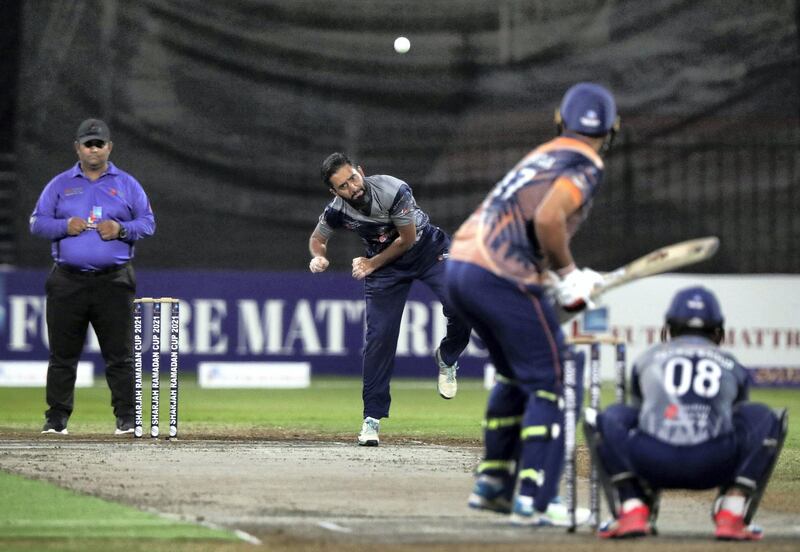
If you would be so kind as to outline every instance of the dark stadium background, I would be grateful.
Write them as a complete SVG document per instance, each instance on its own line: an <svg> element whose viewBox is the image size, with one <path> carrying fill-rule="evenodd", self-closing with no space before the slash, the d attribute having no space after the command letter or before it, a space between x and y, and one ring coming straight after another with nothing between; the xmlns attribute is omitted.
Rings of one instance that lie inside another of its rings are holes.
<svg viewBox="0 0 800 552"><path fill-rule="evenodd" d="M307 237L328 196L317 175L320 162L331 151L346 150L370 173L389 173L410 182L422 207L445 229L453 232L503 173L531 147L553 135L552 115L563 91L575 81L594 80L611 87L617 98L624 128L608 161L608 180L574 248L580 264L607 270L667 243L713 233L722 239L721 254L691 270L720 273L797 273L800 269L800 35L800 2L790 0L640 1L404 0L313 0L196 2L187 0L27 1L0 2L0 72L0 262L15 267L48 267L48 246L28 234L27 219L47 180L74 162L72 143L78 121L93 115L110 123L115 148L112 160L139 178L150 196L159 224L157 237L138 246L138 268L219 268L249 270L305 270ZM352 236L337 236L331 247L334 268L345 270L361 248ZM399 56L391 47L398 34L411 38L411 52Z"/></svg>

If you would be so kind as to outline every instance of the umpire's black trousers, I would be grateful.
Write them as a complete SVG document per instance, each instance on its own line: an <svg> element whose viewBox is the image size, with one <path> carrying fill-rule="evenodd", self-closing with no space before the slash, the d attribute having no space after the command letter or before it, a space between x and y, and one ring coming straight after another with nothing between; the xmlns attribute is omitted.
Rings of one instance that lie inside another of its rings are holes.
<svg viewBox="0 0 800 552"><path fill-rule="evenodd" d="M81 273L65 267L54 266L46 282L46 315L50 352L47 377L46 398L49 408L45 414L48 420L67 420L73 411L77 367L86 339L89 323L94 328L105 364L106 379L111 391L111 403L117 418L134 419L134 380L132 354L132 306L136 288L134 271L130 263L109 270L91 273Z"/></svg>

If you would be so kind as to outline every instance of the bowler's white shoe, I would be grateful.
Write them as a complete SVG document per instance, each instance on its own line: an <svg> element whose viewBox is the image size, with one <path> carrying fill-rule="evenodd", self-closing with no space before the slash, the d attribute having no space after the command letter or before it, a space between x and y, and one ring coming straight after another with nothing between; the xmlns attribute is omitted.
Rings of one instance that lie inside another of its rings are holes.
<svg viewBox="0 0 800 552"><path fill-rule="evenodd" d="M439 369L438 380L438 391L441 397L445 399L451 399L455 397L457 392L457 385L456 374L459 364L455 362L451 365L446 364L442 359L439 348L435 349L434 357Z"/></svg>
<svg viewBox="0 0 800 552"><path fill-rule="evenodd" d="M366 417L363 422L361 431L358 437L358 444L362 446L378 446L379 442L379 437L378 437L380 421L371 417Z"/></svg>

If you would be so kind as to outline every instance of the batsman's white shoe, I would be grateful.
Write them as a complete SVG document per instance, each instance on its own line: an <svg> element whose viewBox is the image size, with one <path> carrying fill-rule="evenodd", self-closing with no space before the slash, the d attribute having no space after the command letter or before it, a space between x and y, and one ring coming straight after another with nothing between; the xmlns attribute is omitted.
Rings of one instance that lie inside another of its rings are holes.
<svg viewBox="0 0 800 552"><path fill-rule="evenodd" d="M552 500L545 512L539 512L534 509L532 497L519 496L515 501L511 517L511 523L515 525L545 527L551 526L560 527L570 527L570 522L566 506L562 504L559 496ZM591 513L589 509L577 507L576 510L576 525L580 526L588 523Z"/></svg>
<svg viewBox="0 0 800 552"><path fill-rule="evenodd" d="M380 421L371 417L366 417L363 422L361 431L358 437L358 444L362 446L379 446L379 437L378 437Z"/></svg>
<svg viewBox="0 0 800 552"><path fill-rule="evenodd" d="M456 374L458 367L457 361L450 365L446 364L441 357L439 348L435 349L434 357L439 369L438 382L438 391L441 397L445 399L451 399L455 397L457 392L457 385Z"/></svg>

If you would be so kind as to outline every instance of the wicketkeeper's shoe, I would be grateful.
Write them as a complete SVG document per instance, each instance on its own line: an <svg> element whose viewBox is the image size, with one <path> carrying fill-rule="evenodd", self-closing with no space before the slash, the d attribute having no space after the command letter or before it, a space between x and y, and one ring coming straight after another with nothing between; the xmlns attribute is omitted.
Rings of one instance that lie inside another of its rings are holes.
<svg viewBox="0 0 800 552"><path fill-rule="evenodd" d="M46 420L41 432L43 434L53 434L68 435L68 431L66 425L66 420Z"/></svg>
<svg viewBox="0 0 800 552"><path fill-rule="evenodd" d="M134 434L134 420L126 418L121 417L117 417L116 422L116 428L114 434L117 435Z"/></svg>
<svg viewBox="0 0 800 552"><path fill-rule="evenodd" d="M362 446L379 446L379 437L378 437L380 421L371 417L366 417L363 422L361 431L358 437L358 444Z"/></svg>
<svg viewBox="0 0 800 552"><path fill-rule="evenodd" d="M468 500L469 507L476 509L496 512L506 514L511 512L511 499L514 489L513 480L509 478L503 478L485 475L480 475L476 481Z"/></svg>
<svg viewBox="0 0 800 552"><path fill-rule="evenodd" d="M511 517L511 523L515 525L528 526L548 527L552 526L559 527L570 527L571 521L568 512L567 507L561 503L560 497L555 497L550 503L545 512L539 512L534 509L532 497L518 496L515 502ZM575 516L576 526L584 525L589 521L591 514L589 509L585 508L576 507Z"/></svg>
<svg viewBox="0 0 800 552"><path fill-rule="evenodd" d="M597 534L599 538L627 538L642 537L651 533L651 529L649 521L650 513L649 509L646 505L642 504L626 512L620 514L617 519L606 522L599 527Z"/></svg>
<svg viewBox="0 0 800 552"><path fill-rule="evenodd" d="M441 397L445 399L451 399L455 397L457 392L457 385L456 374L458 367L457 361L450 365L446 364L442 358L438 347L434 354L435 360L438 366L439 371L438 380L438 391Z"/></svg>
<svg viewBox="0 0 800 552"><path fill-rule="evenodd" d="M743 516L735 514L729 510L721 509L715 516L715 525L716 523L715 535L716 539L721 540L741 541L748 540L760 540L763 536L763 530L758 526L754 525L746 526L744 520Z"/></svg>

